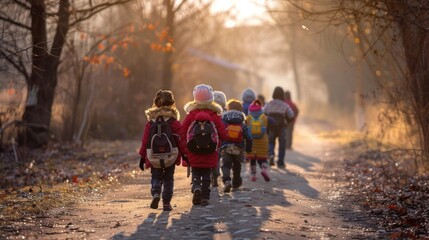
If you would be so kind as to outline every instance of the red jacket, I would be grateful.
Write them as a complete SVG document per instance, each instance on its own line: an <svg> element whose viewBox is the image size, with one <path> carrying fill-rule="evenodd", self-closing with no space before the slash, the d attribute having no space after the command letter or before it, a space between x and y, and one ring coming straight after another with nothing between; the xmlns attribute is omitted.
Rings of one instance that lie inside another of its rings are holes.
<svg viewBox="0 0 429 240"><path fill-rule="evenodd" d="M219 148L221 142L226 136L225 127L223 123L220 115L222 111L221 106L213 102L211 103L202 103L190 102L185 105L185 110L188 114L182 124L181 134L181 139L186 139L187 132L190 126L193 121L197 120L196 116L209 116L210 120L215 124L218 134L219 138ZM187 154L191 167L204 168L213 168L217 166L218 162L218 149L214 152L209 154L197 154L189 152L189 150ZM198 114L200 113L207 113L205 114Z"/></svg>
<svg viewBox="0 0 429 240"><path fill-rule="evenodd" d="M186 145L186 138L182 142L182 138L179 137L181 127L181 123L176 119L180 119L180 115L178 111L175 107L162 107L160 108L154 107L149 109L145 112L147 116L148 120L147 124L146 124L142 140L142 144L139 152L140 156L145 159L145 164L146 168L150 168L152 166L147 158L146 147L150 136L150 129L151 121L155 120L159 116L163 116L166 122L169 118L173 118L173 121L170 121L171 130L173 135L175 139L176 144L179 150L179 154L176 160L176 165L180 165L181 161L181 156L188 153Z"/></svg>

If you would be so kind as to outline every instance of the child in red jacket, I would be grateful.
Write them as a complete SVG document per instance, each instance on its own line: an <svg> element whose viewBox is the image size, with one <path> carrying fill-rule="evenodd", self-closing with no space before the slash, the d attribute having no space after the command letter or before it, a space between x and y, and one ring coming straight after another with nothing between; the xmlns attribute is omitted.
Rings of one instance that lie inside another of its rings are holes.
<svg viewBox="0 0 429 240"><path fill-rule="evenodd" d="M202 84L196 86L193 91L194 101L187 103L184 108L188 114L182 124L181 138L187 140L188 153L188 157L192 170L192 182L193 204L205 206L209 204L210 194L211 172L213 168L217 167L219 146L221 140L225 138L225 129L220 115L222 111L222 107L213 101L213 90L211 86Z"/></svg>
<svg viewBox="0 0 429 240"><path fill-rule="evenodd" d="M172 92L167 90L159 90L154 98L152 107L145 111L148 121L145 127L142 143L139 153L141 157L139 166L143 172L145 168L151 168L151 194L153 197L150 207L157 210L161 192L162 190L163 210L171 211L172 207L170 203L173 194L175 165L180 165L181 161L181 156L187 153L186 145L184 141L180 141L179 133L181 126L179 121L180 116L179 112L175 106L175 101Z"/></svg>

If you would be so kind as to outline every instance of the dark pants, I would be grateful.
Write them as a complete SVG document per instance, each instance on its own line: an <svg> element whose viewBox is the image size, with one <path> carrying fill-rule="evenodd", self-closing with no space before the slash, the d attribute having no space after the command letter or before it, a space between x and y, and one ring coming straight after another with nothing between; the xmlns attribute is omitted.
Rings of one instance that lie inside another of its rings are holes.
<svg viewBox="0 0 429 240"><path fill-rule="evenodd" d="M226 153L222 153L222 158L222 180L224 184L227 181L231 181L230 173L232 168L233 175L232 180L232 187L235 188L240 187L242 184L241 171L241 163L244 158L244 155L233 155Z"/></svg>
<svg viewBox="0 0 429 240"><path fill-rule="evenodd" d="M216 178L220 176L220 163L221 153L219 153L218 156L218 160L217 165L216 167L212 169L212 174L213 178Z"/></svg>
<svg viewBox="0 0 429 240"><path fill-rule="evenodd" d="M286 128L286 149L292 149L293 134L294 124L293 122L291 123L289 123Z"/></svg>
<svg viewBox="0 0 429 240"><path fill-rule="evenodd" d="M284 161L285 155L285 149L286 145L285 140L285 127L280 127L282 128L270 129L269 132L268 136L269 140L269 155L274 155L274 150L277 137L279 142L278 151L278 156L277 165L279 166L283 166L285 165Z"/></svg>
<svg viewBox="0 0 429 240"><path fill-rule="evenodd" d="M200 188L202 191L202 199L210 199L210 193L211 173L212 169L210 168L202 168L192 167L192 191L193 193L196 188Z"/></svg>
<svg viewBox="0 0 429 240"><path fill-rule="evenodd" d="M152 197L156 194L161 194L161 190L162 192L162 198L164 202L168 203L171 201L173 194L174 183L174 179L175 163L171 166L163 169L159 168L151 168L151 187L152 185L151 191ZM164 186L163 191L162 190L162 186Z"/></svg>

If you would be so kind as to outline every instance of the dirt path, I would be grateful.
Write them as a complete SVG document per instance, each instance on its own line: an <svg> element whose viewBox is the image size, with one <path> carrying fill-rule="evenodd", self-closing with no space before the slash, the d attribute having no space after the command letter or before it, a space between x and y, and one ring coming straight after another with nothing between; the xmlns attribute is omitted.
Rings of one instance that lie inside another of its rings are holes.
<svg viewBox="0 0 429 240"><path fill-rule="evenodd" d="M322 239L340 238L367 239L376 237L376 232L369 227L370 224L366 218L352 202L344 201L337 187L342 184L329 177L332 173L326 166L332 166L335 153L317 139L306 126L298 126L299 136L296 141L296 150L287 152L286 171L273 167L270 171L272 182L264 182L261 175L256 183L249 180L249 165L245 165L242 172L244 180L243 190L227 194L222 193L222 186L212 189L210 205L205 207L193 206L191 202L190 179L186 179L186 169L182 167L177 168L175 178L175 194L172 202L174 210L170 212L150 209L150 171L142 173L137 171L135 179L129 179L117 188L98 196L91 196L84 202L71 209L55 209L52 214L56 216L50 227L41 229L42 239L88 238L93 239L305 239L309 238ZM135 151L138 142L126 144L126 151Z"/></svg>

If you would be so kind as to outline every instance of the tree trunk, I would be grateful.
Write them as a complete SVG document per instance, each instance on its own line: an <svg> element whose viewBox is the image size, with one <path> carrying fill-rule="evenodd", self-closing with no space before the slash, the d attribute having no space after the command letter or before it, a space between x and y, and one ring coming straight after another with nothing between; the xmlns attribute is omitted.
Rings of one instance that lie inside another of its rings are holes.
<svg viewBox="0 0 429 240"><path fill-rule="evenodd" d="M57 71L60 57L65 41L66 36L69 26L69 0L61 0L58 12L58 22L52 44L51 51L48 51L47 40L48 38L46 28L46 8L44 0L33 0L31 3L31 31L33 48L32 55L32 70L28 85L28 90L29 94L26 107L23 116L23 120L27 125L26 131L23 131L19 137L21 144L26 144L31 147L41 147L47 144L50 137L49 129L51 117L51 113L57 81ZM36 101L29 101L33 96L34 93Z"/></svg>
<svg viewBox="0 0 429 240"><path fill-rule="evenodd" d="M407 66L409 70L408 83L408 87L412 96L413 109L415 114L416 121L419 126L421 134L421 146L428 162L429 158L429 73L429 30L429 10L422 6L418 6L418 2L404 0L391 3L386 3L390 14L394 16L395 20L399 27L400 32L404 49Z"/></svg>
<svg viewBox="0 0 429 240"><path fill-rule="evenodd" d="M301 97L301 89L299 72L297 64L296 44L296 30L295 26L292 26L291 29L290 48L291 48L290 51L291 55L290 55L294 77L297 92L296 95L296 99L299 101Z"/></svg>
<svg viewBox="0 0 429 240"><path fill-rule="evenodd" d="M172 87L173 69L172 71L173 59L173 52L171 51L166 51L164 54L162 69L162 88L165 89L171 89ZM174 38L174 18L175 13L173 7L174 9L174 0L173 1L169 0L165 0L165 6L167 10L166 23L166 27L168 35L167 39L165 40L165 44L171 44L173 43L169 40Z"/></svg>

